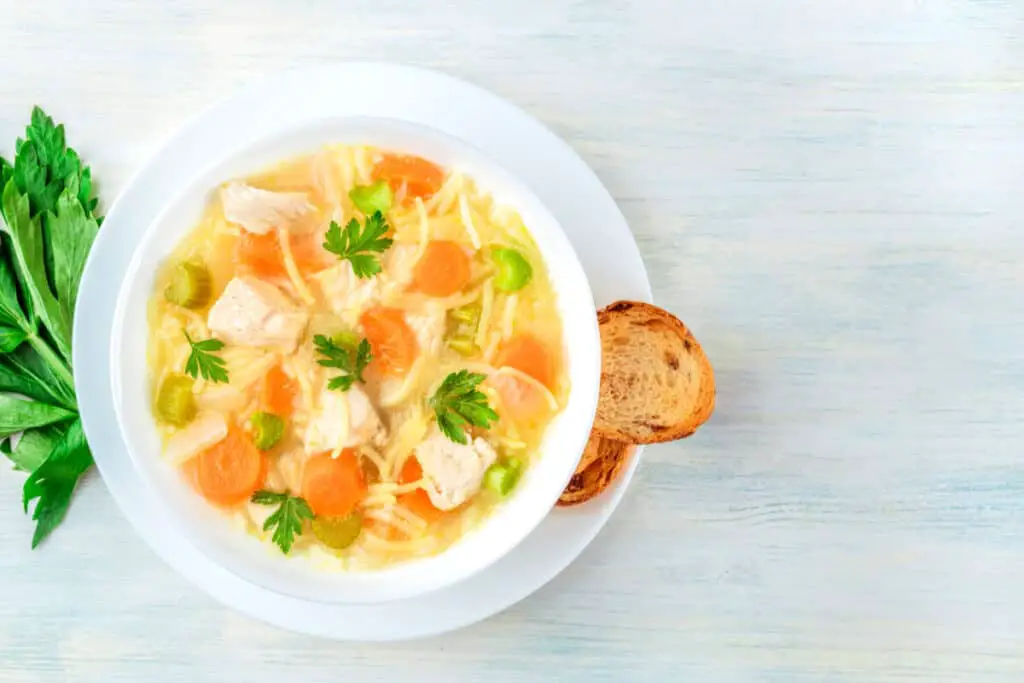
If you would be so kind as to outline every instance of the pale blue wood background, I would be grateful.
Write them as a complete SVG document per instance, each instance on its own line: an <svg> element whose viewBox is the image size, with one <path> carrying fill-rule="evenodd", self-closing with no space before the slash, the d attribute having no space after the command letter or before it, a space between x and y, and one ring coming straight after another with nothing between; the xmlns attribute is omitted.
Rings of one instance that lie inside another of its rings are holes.
<svg viewBox="0 0 1024 683"><path fill-rule="evenodd" d="M1024 4L1004 1L806 0L556 0L467 2L246 0L153 2L142 0L1 0L0 10L0 141L13 141L34 102L44 104L68 126L112 198L163 135L224 91L280 68L341 58L397 60L441 68L495 90L549 123L595 167L630 220L649 266L657 299L693 326L719 372L719 409L708 428L685 443L652 448L616 517L578 562L538 594L494 619L437 640L391 646L351 646L290 635L230 613L170 572L134 534L96 478L82 491L65 526L37 553L28 552L30 528L18 509L20 477L0 469L0 681L412 681L507 680L765 682L1020 681L1024 668Z"/></svg>

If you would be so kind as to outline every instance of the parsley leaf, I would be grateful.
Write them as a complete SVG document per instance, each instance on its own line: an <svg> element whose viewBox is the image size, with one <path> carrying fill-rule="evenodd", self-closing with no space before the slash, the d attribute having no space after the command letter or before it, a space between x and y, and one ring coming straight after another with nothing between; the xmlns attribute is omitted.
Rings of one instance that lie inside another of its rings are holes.
<svg viewBox="0 0 1024 683"><path fill-rule="evenodd" d="M370 345L367 339L363 338L355 349L348 348L323 335L316 335L313 340L317 350L324 358L317 360L318 364L324 367L339 369L347 373L331 378L328 383L328 390L348 391L356 381L365 382L363 372L373 358ZM353 350L355 356L353 360Z"/></svg>
<svg viewBox="0 0 1024 683"><path fill-rule="evenodd" d="M23 491L23 506L27 514L31 501L37 501L32 516L37 525L32 541L32 548L36 548L63 519L70 504L71 496L82 474L94 463L80 421L76 419L68 428L41 465L35 469L26 481Z"/></svg>
<svg viewBox="0 0 1024 683"><path fill-rule="evenodd" d="M196 342L190 336L187 331L182 330L191 348L191 352L186 362L185 373L194 378L201 377L215 383L227 383L229 379L225 361L214 353L224 348L224 343L219 340L213 338Z"/></svg>
<svg viewBox="0 0 1024 683"><path fill-rule="evenodd" d="M366 218L361 230L357 219L351 219L343 230L338 223L332 221L325 237L324 249L337 255L340 260L348 260L351 264L353 271L358 278L366 279L382 271L381 263L375 253L382 253L392 246L393 240L383 235L390 229L382 213L378 210Z"/></svg>
<svg viewBox="0 0 1024 683"><path fill-rule="evenodd" d="M286 493L279 493L266 490L259 490L254 493L250 499L252 503L264 505L277 505L278 509L268 517L263 526L264 531L274 530L272 540L281 550L285 554L289 553L295 538L303 533L303 519L314 520L314 514L304 498Z"/></svg>
<svg viewBox="0 0 1024 683"><path fill-rule="evenodd" d="M486 378L484 374L472 373L464 369L447 375L434 394L429 400L429 406L434 410L438 427L453 443L466 444L468 440L464 429L469 425L487 429L500 418L489 405L486 396L476 388Z"/></svg>

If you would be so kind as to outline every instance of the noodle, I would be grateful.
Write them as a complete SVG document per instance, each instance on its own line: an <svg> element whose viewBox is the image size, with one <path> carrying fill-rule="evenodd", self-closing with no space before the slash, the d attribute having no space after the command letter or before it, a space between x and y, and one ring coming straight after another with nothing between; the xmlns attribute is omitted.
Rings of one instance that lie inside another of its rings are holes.
<svg viewBox="0 0 1024 683"><path fill-rule="evenodd" d="M471 243L475 249L479 250L481 246L480 238L473 223L469 207L465 195L460 195L459 199L460 213L463 225L470 238Z"/></svg>
<svg viewBox="0 0 1024 683"><path fill-rule="evenodd" d="M518 295L512 295L507 297L502 321L502 336L504 340L511 338L513 330L514 318L518 299Z"/></svg>
<svg viewBox="0 0 1024 683"><path fill-rule="evenodd" d="M370 446L366 445L362 446L360 451L362 456L365 457L372 462L377 469L378 472L382 472L385 468L386 464L383 456Z"/></svg>
<svg viewBox="0 0 1024 683"><path fill-rule="evenodd" d="M415 201L417 210L420 220L420 238L416 257L416 261L423 257L429 242L429 222L425 208L422 200L418 196Z"/></svg>
<svg viewBox="0 0 1024 683"><path fill-rule="evenodd" d="M300 297L305 304L310 306L315 303L315 298L300 274L291 249L289 232L285 229L280 227L277 232L286 272Z"/></svg>
<svg viewBox="0 0 1024 683"><path fill-rule="evenodd" d="M474 342L479 347L483 347L490 324L494 301L494 289L493 284L489 278L484 285L482 297L481 312L479 323Z"/></svg>
<svg viewBox="0 0 1024 683"><path fill-rule="evenodd" d="M355 165L358 175L359 184L365 185L371 183L371 176L369 167L367 161L367 151L365 147L357 147L354 155Z"/></svg>

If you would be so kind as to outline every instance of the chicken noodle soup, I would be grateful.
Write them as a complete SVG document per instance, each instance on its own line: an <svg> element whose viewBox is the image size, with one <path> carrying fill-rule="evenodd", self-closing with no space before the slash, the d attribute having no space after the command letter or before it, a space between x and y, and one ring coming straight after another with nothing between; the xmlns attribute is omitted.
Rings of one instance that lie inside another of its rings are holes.
<svg viewBox="0 0 1024 683"><path fill-rule="evenodd" d="M517 212L496 203L469 178L417 157L365 147L333 146L217 188L197 225L161 267L149 310L149 349L154 412L164 438L164 454L202 498L244 522L248 529L282 552L315 554L336 566L365 570L443 551L509 496L535 456L546 426L565 404L569 389L556 298L541 255Z"/></svg>

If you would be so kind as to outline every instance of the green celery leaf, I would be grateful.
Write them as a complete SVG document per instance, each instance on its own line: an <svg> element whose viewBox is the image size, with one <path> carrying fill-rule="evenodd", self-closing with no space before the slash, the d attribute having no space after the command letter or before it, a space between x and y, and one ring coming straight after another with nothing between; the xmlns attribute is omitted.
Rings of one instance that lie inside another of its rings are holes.
<svg viewBox="0 0 1024 683"><path fill-rule="evenodd" d="M78 287L87 257L98 230L96 222L88 216L70 186L58 199L56 213L47 213L45 221L49 243L49 250L53 259L53 284L64 318L72 321Z"/></svg>
<svg viewBox="0 0 1024 683"><path fill-rule="evenodd" d="M0 395L0 437L5 436L28 429L66 421L75 417L75 413L64 408L44 403L22 399L9 395Z"/></svg>
<svg viewBox="0 0 1024 683"><path fill-rule="evenodd" d="M32 541L32 548L37 547L65 517L74 490L81 476L94 463L80 422L77 418L68 428L46 459L26 480L23 491L23 505L26 513L32 501L37 501L32 516L37 525Z"/></svg>
<svg viewBox="0 0 1024 683"><path fill-rule="evenodd" d="M94 215L98 200L92 196L93 190L93 186L90 168L86 167L81 171L81 177L77 195L84 208L90 215ZM69 150L69 154L73 153L73 150Z"/></svg>
<svg viewBox="0 0 1024 683"><path fill-rule="evenodd" d="M28 198L35 215L41 208L50 204L46 167L39 157L36 145L32 142L19 139L16 147L17 151L15 159L13 178L20 192ZM51 200L54 202L61 189L58 186Z"/></svg>
<svg viewBox="0 0 1024 683"><path fill-rule="evenodd" d="M20 325L28 331L36 331L38 322L32 303L31 295L17 277L17 268L13 251L13 239L0 230L0 305L3 321L12 326ZM2 207L0 207L0 218L2 218Z"/></svg>
<svg viewBox="0 0 1024 683"><path fill-rule="evenodd" d="M29 292L36 313L50 332L59 351L65 359L71 359L70 332L71 316L66 316L50 287L46 271L43 238L38 219L30 218L28 197L19 192L15 182L9 182L3 191L2 200L3 214L12 237L13 251L20 279Z"/></svg>
<svg viewBox="0 0 1024 683"><path fill-rule="evenodd" d="M30 124L26 131L28 140L35 144L39 157L45 165L54 165L63 157L65 149L65 131L63 125L56 126L53 120L37 105L32 111Z"/></svg>
<svg viewBox="0 0 1024 683"><path fill-rule="evenodd" d="M55 397L49 390L46 384L36 374L22 372L21 364L14 360L14 355L0 357L0 392L18 394L44 402L52 402Z"/></svg>
<svg viewBox="0 0 1024 683"><path fill-rule="evenodd" d="M0 156L0 189L13 177L14 172L14 168L7 160Z"/></svg>
<svg viewBox="0 0 1024 683"><path fill-rule="evenodd" d="M8 255L5 249L0 255L0 324L30 330L34 330L34 325L30 323L22 308L18 294L18 289L12 265L8 259Z"/></svg>
<svg viewBox="0 0 1024 683"><path fill-rule="evenodd" d="M42 402L62 406L72 410L78 410L73 387L68 385L54 374L50 368L34 349L27 345L23 345L14 352L6 355L0 355L0 391L20 394Z"/></svg>
<svg viewBox="0 0 1024 683"><path fill-rule="evenodd" d="M55 212L57 200L63 191L70 190L78 199L86 213L92 215L98 201L92 196L93 186L90 168L84 166L76 151L66 146L65 126L57 125L40 107L34 107L25 140L18 140L13 173L17 180L19 189L30 197L32 216L37 215L46 211Z"/></svg>
<svg viewBox="0 0 1024 683"><path fill-rule="evenodd" d="M16 349L27 337L24 331L17 327L11 327L0 324L0 353L8 353Z"/></svg>
<svg viewBox="0 0 1024 683"><path fill-rule="evenodd" d="M24 432L11 453L6 454L14 464L16 469L27 472L32 472L41 466L56 445L63 437L67 427L63 425L54 425L45 427L28 430Z"/></svg>

